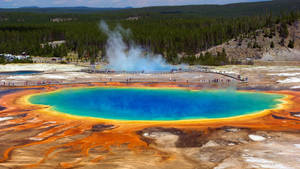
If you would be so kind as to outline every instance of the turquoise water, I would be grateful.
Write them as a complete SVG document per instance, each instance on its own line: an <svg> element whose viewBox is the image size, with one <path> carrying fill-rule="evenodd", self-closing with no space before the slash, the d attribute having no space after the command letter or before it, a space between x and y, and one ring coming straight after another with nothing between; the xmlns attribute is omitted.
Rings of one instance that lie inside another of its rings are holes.
<svg viewBox="0 0 300 169"><path fill-rule="evenodd" d="M229 91L224 90L208 91L194 91L179 89L153 89L131 88L100 88L91 88L69 89L62 90L58 92L41 94L31 97L29 101L34 104L51 105L53 110L73 115L108 119L123 120L154 120L158 121L162 120L167 121L195 119L210 119L231 117L253 113L266 109L275 108L278 103L281 103L277 100L283 97L282 95Z"/></svg>
<svg viewBox="0 0 300 169"><path fill-rule="evenodd" d="M14 71L10 72L0 72L0 75L29 75L41 73L43 71Z"/></svg>

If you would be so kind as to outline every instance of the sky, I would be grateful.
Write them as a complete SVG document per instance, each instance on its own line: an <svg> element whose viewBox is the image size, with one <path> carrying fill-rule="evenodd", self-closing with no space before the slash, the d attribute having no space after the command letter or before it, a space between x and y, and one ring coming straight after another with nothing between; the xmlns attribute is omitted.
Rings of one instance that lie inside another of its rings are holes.
<svg viewBox="0 0 300 169"><path fill-rule="evenodd" d="M263 1L261 0L0 0L0 8L12 8L29 6L48 7L67 7L82 6L102 8L113 7L139 7L152 6L175 5L181 5L204 4L224 4L242 2L246 2Z"/></svg>

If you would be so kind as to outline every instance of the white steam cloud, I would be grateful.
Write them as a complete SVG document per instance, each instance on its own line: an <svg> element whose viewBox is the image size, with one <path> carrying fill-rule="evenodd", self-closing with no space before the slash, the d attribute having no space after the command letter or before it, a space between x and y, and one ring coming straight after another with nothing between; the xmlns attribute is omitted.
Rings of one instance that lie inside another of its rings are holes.
<svg viewBox="0 0 300 169"><path fill-rule="evenodd" d="M106 46L106 55L108 59L109 63L108 69L116 71L135 71L154 72L169 71L174 68L172 65L167 64L161 55L155 55L146 51L146 50L132 42L128 46L123 39L123 35L129 35L131 30L124 30L121 26L117 26L114 30L110 30L107 24L101 20L100 25L101 30L106 34L107 34L108 38Z"/></svg>

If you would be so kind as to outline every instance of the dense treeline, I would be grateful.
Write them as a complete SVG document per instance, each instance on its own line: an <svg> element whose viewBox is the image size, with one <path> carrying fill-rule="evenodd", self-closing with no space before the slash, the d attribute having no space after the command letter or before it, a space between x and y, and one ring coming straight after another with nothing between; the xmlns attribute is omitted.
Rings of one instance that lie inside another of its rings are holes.
<svg viewBox="0 0 300 169"><path fill-rule="evenodd" d="M85 55L88 57L89 53L88 52L96 49L99 50L103 48L105 43L106 38L100 31L96 23L52 23L50 24L16 24L0 25L0 53L4 53L19 54L25 52L31 55L36 56L55 56L59 57L66 56L66 53L70 51L78 51L81 55ZM54 48L45 43L55 41L57 40L65 40L68 42L66 44ZM42 44L46 44L43 46Z"/></svg>
<svg viewBox="0 0 300 169"><path fill-rule="evenodd" d="M183 15L175 14L174 16L170 15L151 13L146 17L137 16L137 18L130 20L122 19L123 15L114 14L102 18L107 19L110 26L113 27L119 24L126 28L130 29L132 33L130 38L143 47L151 50L155 53L159 53L165 56L168 62L176 64L182 62L193 64L220 65L231 63L226 56L226 51L219 53L215 56L209 53L201 54L199 58L194 55L200 53L211 47L225 42L233 38L237 39L254 34L257 29L267 29L266 36L273 36L275 30L278 30L283 40L288 36L287 24L291 24L299 18L299 12L293 11L290 12L284 12L279 15L270 12L266 12L262 15L229 17L186 17L190 15ZM78 54L79 58L93 61L98 57L104 57L107 36L98 28L99 19L95 19L100 16L94 13L90 14L54 14L16 13L9 13L10 16L22 22L10 22L8 21L0 22L0 53L5 53L18 54L25 52L33 56L58 57L66 56L68 52L74 51ZM71 15L78 17L76 20L71 20L59 22L50 22L54 15L60 19L64 18ZM66 44L61 45L57 47L53 47L47 44L49 41L66 40ZM31 22L24 23L25 17L30 14ZM289 42L289 46L294 46L293 42ZM182 58L178 57L178 54L186 56ZM6 18L0 15L0 20ZM42 18L48 18L46 23ZM254 43L249 45L256 47ZM279 28L275 26L279 24Z"/></svg>
<svg viewBox="0 0 300 169"><path fill-rule="evenodd" d="M294 12L275 17L269 14L262 16L258 16L231 18L220 18L176 19L142 19L130 21L125 20L119 21L109 21L112 27L119 23L124 27L130 29L132 33L131 38L139 44L146 48L151 49L153 52L163 54L169 62L174 63L181 62L177 55L179 53L183 53L190 56L194 55L213 46L223 43L230 39L234 38L238 39L241 34L249 34L260 28L272 27L276 24L281 23L280 34L283 38L287 38L287 24L291 24L298 18L299 14ZM38 56L56 56L60 57L65 56L67 52L76 51L81 58L93 58L98 57L99 51L105 51L106 35L102 33L98 26L98 22L89 22L85 23L77 22L64 22L62 23L34 24L6 24L0 25L0 51L3 53L19 54L24 51L31 55ZM66 40L66 44L56 48L53 48L47 45L43 47L40 44L56 40Z"/></svg>
<svg viewBox="0 0 300 169"><path fill-rule="evenodd" d="M223 43L231 39L239 39L241 34L249 36L257 30L267 27L273 27L277 24L281 23L285 26L294 22L300 14L292 12L288 14L283 14L277 17L272 16L270 13L263 16L240 17L236 18L213 18L191 19L179 19L157 20L140 20L133 22L123 22L123 26L130 28L134 34L134 39L140 44L151 49L155 52L165 54L169 62L177 63L179 61L177 55L179 53L183 53L186 55L194 55L209 48Z"/></svg>
<svg viewBox="0 0 300 169"><path fill-rule="evenodd" d="M225 50L224 48L222 52L217 52L217 56L216 54L215 56L208 52L204 53L206 54L201 53L199 58L194 55L186 56L180 59L180 62L185 63L191 65L206 65L217 66L229 64L232 63L228 60L227 55Z"/></svg>

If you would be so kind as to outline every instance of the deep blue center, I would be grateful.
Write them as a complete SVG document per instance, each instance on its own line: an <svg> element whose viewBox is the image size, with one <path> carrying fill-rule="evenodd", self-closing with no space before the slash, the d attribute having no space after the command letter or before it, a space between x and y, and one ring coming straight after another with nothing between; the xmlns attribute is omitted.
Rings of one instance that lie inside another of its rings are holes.
<svg viewBox="0 0 300 169"><path fill-rule="evenodd" d="M284 96L280 95L260 93L229 91L225 90L207 91L195 91L176 89L154 89L132 88L97 88L66 89L56 92L37 95L30 98L30 102L35 104L50 105L53 110L74 115L108 119L125 120L162 120L166 121L196 119L207 119L231 117L249 114L277 107L275 106L281 102L277 100Z"/></svg>

